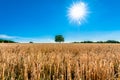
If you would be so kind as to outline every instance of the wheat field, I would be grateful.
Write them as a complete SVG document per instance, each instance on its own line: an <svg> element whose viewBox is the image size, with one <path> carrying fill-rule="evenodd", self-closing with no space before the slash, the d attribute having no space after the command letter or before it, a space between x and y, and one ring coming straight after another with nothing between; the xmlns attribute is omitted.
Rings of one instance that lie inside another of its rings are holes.
<svg viewBox="0 0 120 80"><path fill-rule="evenodd" d="M0 80L120 80L120 44L71 44L73 43L65 44L16 44L7 44L1 43L0 46Z"/></svg>

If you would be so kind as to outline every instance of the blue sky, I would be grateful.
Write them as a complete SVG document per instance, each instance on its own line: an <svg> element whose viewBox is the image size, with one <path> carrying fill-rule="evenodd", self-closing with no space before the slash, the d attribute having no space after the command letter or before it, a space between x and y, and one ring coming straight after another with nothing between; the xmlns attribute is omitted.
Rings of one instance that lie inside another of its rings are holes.
<svg viewBox="0 0 120 80"><path fill-rule="evenodd" d="M31 41L36 42L54 42L54 36L58 34L62 34L65 38L65 41L68 42L76 41L89 40L97 41L102 40L109 40L107 39L114 40L120 40L119 33L120 35L120 0L0 0L0 38L4 38L9 39L20 42L27 42ZM77 1L81 1L86 3L90 12L87 16L85 21L83 21L81 25L71 24L67 16L68 9L72 3Z"/></svg>

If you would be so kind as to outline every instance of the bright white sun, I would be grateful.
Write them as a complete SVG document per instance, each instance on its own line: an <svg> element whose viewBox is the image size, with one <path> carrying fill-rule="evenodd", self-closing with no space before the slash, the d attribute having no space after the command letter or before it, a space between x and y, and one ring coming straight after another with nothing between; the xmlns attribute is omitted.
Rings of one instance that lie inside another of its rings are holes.
<svg viewBox="0 0 120 80"><path fill-rule="evenodd" d="M86 4L83 2L75 2L77 3L73 3L68 9L68 17L70 21L70 22L79 24L79 26L82 22L83 21L84 21L88 13L88 9L87 4Z"/></svg>

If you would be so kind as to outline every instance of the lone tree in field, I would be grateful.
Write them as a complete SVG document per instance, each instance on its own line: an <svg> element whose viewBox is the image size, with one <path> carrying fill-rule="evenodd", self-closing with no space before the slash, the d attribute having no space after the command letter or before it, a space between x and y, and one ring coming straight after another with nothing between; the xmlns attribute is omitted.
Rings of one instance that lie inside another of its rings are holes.
<svg viewBox="0 0 120 80"><path fill-rule="evenodd" d="M55 42L64 42L64 37L61 35L56 35L55 38Z"/></svg>
<svg viewBox="0 0 120 80"><path fill-rule="evenodd" d="M33 43L31 40L29 43Z"/></svg>

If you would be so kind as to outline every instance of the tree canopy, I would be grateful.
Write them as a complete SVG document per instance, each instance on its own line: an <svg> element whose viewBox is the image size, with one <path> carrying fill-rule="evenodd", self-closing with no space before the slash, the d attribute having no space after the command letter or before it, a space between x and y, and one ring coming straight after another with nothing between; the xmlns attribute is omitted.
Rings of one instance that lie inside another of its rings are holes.
<svg viewBox="0 0 120 80"><path fill-rule="evenodd" d="M17 43L11 40L0 39L0 43Z"/></svg>
<svg viewBox="0 0 120 80"><path fill-rule="evenodd" d="M55 38L55 42L64 42L64 37L61 35L56 35Z"/></svg>
<svg viewBox="0 0 120 80"><path fill-rule="evenodd" d="M97 42L91 41L86 41L76 42L72 42L75 43L120 43L119 41L113 40L108 40L106 41L95 41Z"/></svg>

